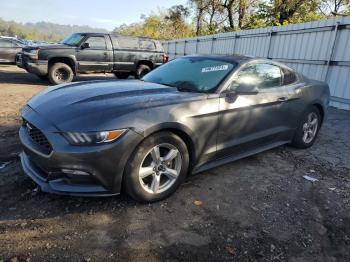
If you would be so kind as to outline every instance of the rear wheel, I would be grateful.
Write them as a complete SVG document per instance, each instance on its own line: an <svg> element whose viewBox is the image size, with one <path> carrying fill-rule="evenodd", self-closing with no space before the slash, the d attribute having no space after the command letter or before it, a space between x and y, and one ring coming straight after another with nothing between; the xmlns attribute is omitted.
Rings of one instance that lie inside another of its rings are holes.
<svg viewBox="0 0 350 262"><path fill-rule="evenodd" d="M116 72L114 73L117 78L120 79L127 79L130 75L130 73L126 72Z"/></svg>
<svg viewBox="0 0 350 262"><path fill-rule="evenodd" d="M55 85L65 83L71 82L73 80L74 76L73 70L72 70L70 66L64 63L54 63L49 69L48 77L51 83Z"/></svg>
<svg viewBox="0 0 350 262"><path fill-rule="evenodd" d="M312 146L318 134L319 128L320 130L321 120L321 116L320 112L318 108L314 106L312 106L304 115L300 124L295 134L294 138L292 142L292 146L294 146L298 148L308 148Z"/></svg>
<svg viewBox="0 0 350 262"><path fill-rule="evenodd" d="M149 66L144 64L140 64L137 68L135 76L138 79L140 79L152 70L151 69Z"/></svg>
<svg viewBox="0 0 350 262"><path fill-rule="evenodd" d="M152 202L161 200L169 196L176 190L187 175L189 163L189 157L186 145L181 138L170 132L159 132L145 139L138 147L126 169L125 180L124 179L126 192L134 199L141 202Z"/></svg>

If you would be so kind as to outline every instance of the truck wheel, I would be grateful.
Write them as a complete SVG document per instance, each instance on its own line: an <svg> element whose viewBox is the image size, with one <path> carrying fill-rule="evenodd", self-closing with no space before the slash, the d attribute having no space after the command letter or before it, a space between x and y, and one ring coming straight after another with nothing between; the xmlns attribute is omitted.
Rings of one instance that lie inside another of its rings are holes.
<svg viewBox="0 0 350 262"><path fill-rule="evenodd" d="M54 85L71 82L73 80L74 74L70 66L64 63L54 63L49 69L48 77L50 82Z"/></svg>
<svg viewBox="0 0 350 262"><path fill-rule="evenodd" d="M126 72L116 72L114 73L117 78L120 79L127 79L130 75L130 73Z"/></svg>
<svg viewBox="0 0 350 262"><path fill-rule="evenodd" d="M144 64L140 64L137 68L135 76L137 79L141 79L144 76L151 71L151 68L148 66Z"/></svg>

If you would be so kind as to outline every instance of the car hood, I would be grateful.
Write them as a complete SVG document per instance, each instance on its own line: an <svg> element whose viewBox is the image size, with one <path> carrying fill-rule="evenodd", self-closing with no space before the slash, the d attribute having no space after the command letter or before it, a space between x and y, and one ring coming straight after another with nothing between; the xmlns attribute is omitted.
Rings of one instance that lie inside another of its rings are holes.
<svg viewBox="0 0 350 262"><path fill-rule="evenodd" d="M25 51L36 50L41 49L39 50L56 49L71 49L76 47L74 47L62 44L43 44L41 45L27 46L22 49Z"/></svg>
<svg viewBox="0 0 350 262"><path fill-rule="evenodd" d="M138 80L126 80L122 81L92 81L87 83L81 82L71 84L67 84L48 88L31 99L28 104L31 108L62 131L79 131L89 129L89 131L97 131L101 125L119 117L140 110L145 110L156 107L167 106L174 104L184 103L190 101L201 99L205 94L198 93L180 92L175 88L153 83L149 83Z"/></svg>

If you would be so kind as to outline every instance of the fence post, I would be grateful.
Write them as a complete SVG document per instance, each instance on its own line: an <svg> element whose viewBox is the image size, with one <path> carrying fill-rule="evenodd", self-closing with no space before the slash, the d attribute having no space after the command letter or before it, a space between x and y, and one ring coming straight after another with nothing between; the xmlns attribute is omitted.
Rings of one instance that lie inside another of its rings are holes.
<svg viewBox="0 0 350 262"><path fill-rule="evenodd" d="M195 53L198 54L198 49L199 41L200 41L197 37L196 42L196 46Z"/></svg>
<svg viewBox="0 0 350 262"><path fill-rule="evenodd" d="M183 53L185 57L186 55L186 46L187 40L184 40L184 48Z"/></svg>
<svg viewBox="0 0 350 262"><path fill-rule="evenodd" d="M326 63L326 72L325 76L324 81L327 82L329 74L329 71L330 63L332 60L336 44L337 40L338 26L339 28L340 23L338 20L335 25L335 29L330 51L329 54L328 59Z"/></svg>
<svg viewBox="0 0 350 262"><path fill-rule="evenodd" d="M236 42L238 37L237 36L237 32L234 36L233 48L232 49L232 54L236 54L235 53Z"/></svg>
<svg viewBox="0 0 350 262"><path fill-rule="evenodd" d="M174 44L174 58L176 58L177 54L177 41L175 41Z"/></svg>
<svg viewBox="0 0 350 262"><path fill-rule="evenodd" d="M270 57L271 41L273 33L272 28L269 33L268 47L267 54L266 58L268 59L272 59Z"/></svg>
<svg viewBox="0 0 350 262"><path fill-rule="evenodd" d="M169 55L169 40L167 43L167 47L166 51Z"/></svg>
<svg viewBox="0 0 350 262"><path fill-rule="evenodd" d="M211 41L211 49L210 54L213 54L214 49L214 45L217 38L213 37Z"/></svg>

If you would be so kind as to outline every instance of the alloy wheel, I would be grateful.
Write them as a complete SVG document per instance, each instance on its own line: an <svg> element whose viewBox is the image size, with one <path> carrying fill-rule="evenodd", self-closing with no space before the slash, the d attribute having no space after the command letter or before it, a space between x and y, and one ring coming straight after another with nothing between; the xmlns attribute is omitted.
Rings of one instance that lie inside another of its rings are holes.
<svg viewBox="0 0 350 262"><path fill-rule="evenodd" d="M158 194L163 192L169 189L175 182L178 178L182 167L182 159L181 155L179 151L173 144L164 143L155 146L148 152L141 163L139 170L139 181L143 189L149 193L154 194Z"/></svg>
<svg viewBox="0 0 350 262"><path fill-rule="evenodd" d="M304 143L308 144L312 142L315 137L317 133L318 127L318 117L316 113L314 112L312 112L308 114L307 120L308 121L303 124L303 135L302 139Z"/></svg>

